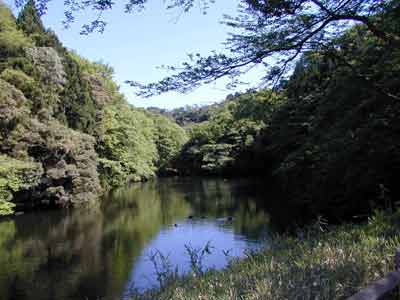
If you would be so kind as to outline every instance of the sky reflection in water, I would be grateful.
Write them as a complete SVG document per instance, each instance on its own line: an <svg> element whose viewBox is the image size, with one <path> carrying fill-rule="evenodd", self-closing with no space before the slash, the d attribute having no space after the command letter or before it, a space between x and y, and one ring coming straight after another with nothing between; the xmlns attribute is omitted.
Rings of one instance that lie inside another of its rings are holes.
<svg viewBox="0 0 400 300"><path fill-rule="evenodd" d="M154 267L148 257L157 250L169 257L169 261L173 266L177 266L180 274L190 269L189 258L184 245L194 248L202 248L210 241L211 253L204 258L204 267L224 267L228 261L223 251L228 251L231 257L242 257L245 251L260 246L267 237L269 217L261 203L247 192L253 189L249 181L230 181L218 179L189 179L179 180L167 179L135 185L116 191L105 197L100 206L81 210L29 213L12 220L0 221L0 299L77 300L113 300L128 296L133 287L141 290L157 285ZM233 221L226 220L228 216L233 216Z"/></svg>

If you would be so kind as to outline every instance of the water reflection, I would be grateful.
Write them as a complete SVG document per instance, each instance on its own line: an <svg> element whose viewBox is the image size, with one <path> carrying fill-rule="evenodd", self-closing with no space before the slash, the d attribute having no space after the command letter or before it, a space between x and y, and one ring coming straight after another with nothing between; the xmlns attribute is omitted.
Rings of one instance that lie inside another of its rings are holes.
<svg viewBox="0 0 400 300"><path fill-rule="evenodd" d="M117 299L129 294L133 287L141 289L156 285L153 266L147 257L156 249L168 255L172 264L179 267L180 273L189 270L188 258L184 246L189 244L194 248L203 247L209 240L214 248L205 261L206 266L223 267L226 263L226 252L233 256L241 256L246 249L259 245L264 238L269 218L256 199L241 191L251 183L244 181L203 180L168 180L135 185L128 188L118 190L105 197L100 206L87 209L62 212L56 211L26 214L14 220L0 221L0 298L6 300L19 299L57 300L84 299Z"/></svg>

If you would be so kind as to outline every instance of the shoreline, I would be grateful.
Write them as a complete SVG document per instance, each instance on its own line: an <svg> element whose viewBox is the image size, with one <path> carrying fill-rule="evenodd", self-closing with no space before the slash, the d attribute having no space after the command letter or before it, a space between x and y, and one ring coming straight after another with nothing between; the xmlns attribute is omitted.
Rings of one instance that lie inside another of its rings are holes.
<svg viewBox="0 0 400 300"><path fill-rule="evenodd" d="M203 299L207 300L226 299L346 299L393 270L393 256L400 243L400 212L390 214L380 211L376 211L366 224L349 224L326 226L318 222L298 232L296 236L286 235L276 236L271 245L259 252L250 254L247 258L239 260L233 260L227 268L220 270L210 270L202 274L192 273L180 278L171 278L162 289L153 289L141 294L133 295L131 299Z"/></svg>

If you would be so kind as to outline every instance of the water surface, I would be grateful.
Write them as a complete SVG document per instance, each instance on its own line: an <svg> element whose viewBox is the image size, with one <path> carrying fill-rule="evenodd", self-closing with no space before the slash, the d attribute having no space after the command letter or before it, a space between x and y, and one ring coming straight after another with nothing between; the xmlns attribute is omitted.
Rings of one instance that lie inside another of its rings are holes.
<svg viewBox="0 0 400 300"><path fill-rule="evenodd" d="M268 238L269 217L260 204L248 191L252 190L252 183L246 180L200 179L165 179L136 185L114 191L103 199L100 205L87 209L30 213L0 222L0 299L9 300L13 299L58 300L110 300L128 298L132 291L150 288L158 285L153 258L161 270L162 262L167 263L181 274L191 270L188 250L203 249L208 243L209 248L202 261L204 269L212 267L223 268L232 257L243 257L247 251L262 246ZM164 256L164 260L160 260L160 253Z"/></svg>

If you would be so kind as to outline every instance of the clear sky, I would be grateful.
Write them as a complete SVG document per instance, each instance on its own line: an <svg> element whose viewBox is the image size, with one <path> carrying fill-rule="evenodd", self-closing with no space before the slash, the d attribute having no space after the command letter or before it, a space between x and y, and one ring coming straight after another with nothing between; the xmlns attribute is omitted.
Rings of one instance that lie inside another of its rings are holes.
<svg viewBox="0 0 400 300"><path fill-rule="evenodd" d="M235 91L225 89L226 81L222 80L200 88L188 94L181 94L173 92L147 99L143 99L135 96L133 89L124 83L125 79L143 82L155 82L168 73L156 67L162 65L176 65L185 60L188 53L199 53L206 55L212 50L224 50L223 43L228 33L228 28L220 24L223 14L235 15L237 11L238 0L218 1L203 15L198 7L193 8L191 12L182 15L177 11L166 11L164 0L150 0L145 10L141 13L127 14L123 12L123 1L116 1L119 5L105 15L105 19L108 23L104 34L94 33L88 36L81 36L79 32L82 24L94 18L90 11L77 16L76 23L69 29L64 29L62 24L63 14L63 0L51 0L48 13L43 19L46 26L52 28L58 35L65 46L75 50L78 54L95 61L101 60L111 65L115 70L115 79L120 85L129 102L137 106L156 106L166 108L171 108L196 104L207 104L222 100L230 93ZM260 74L260 70L255 70L243 79L255 85ZM252 86L241 86L240 90L244 90ZM8 0L9 4L14 0Z"/></svg>

